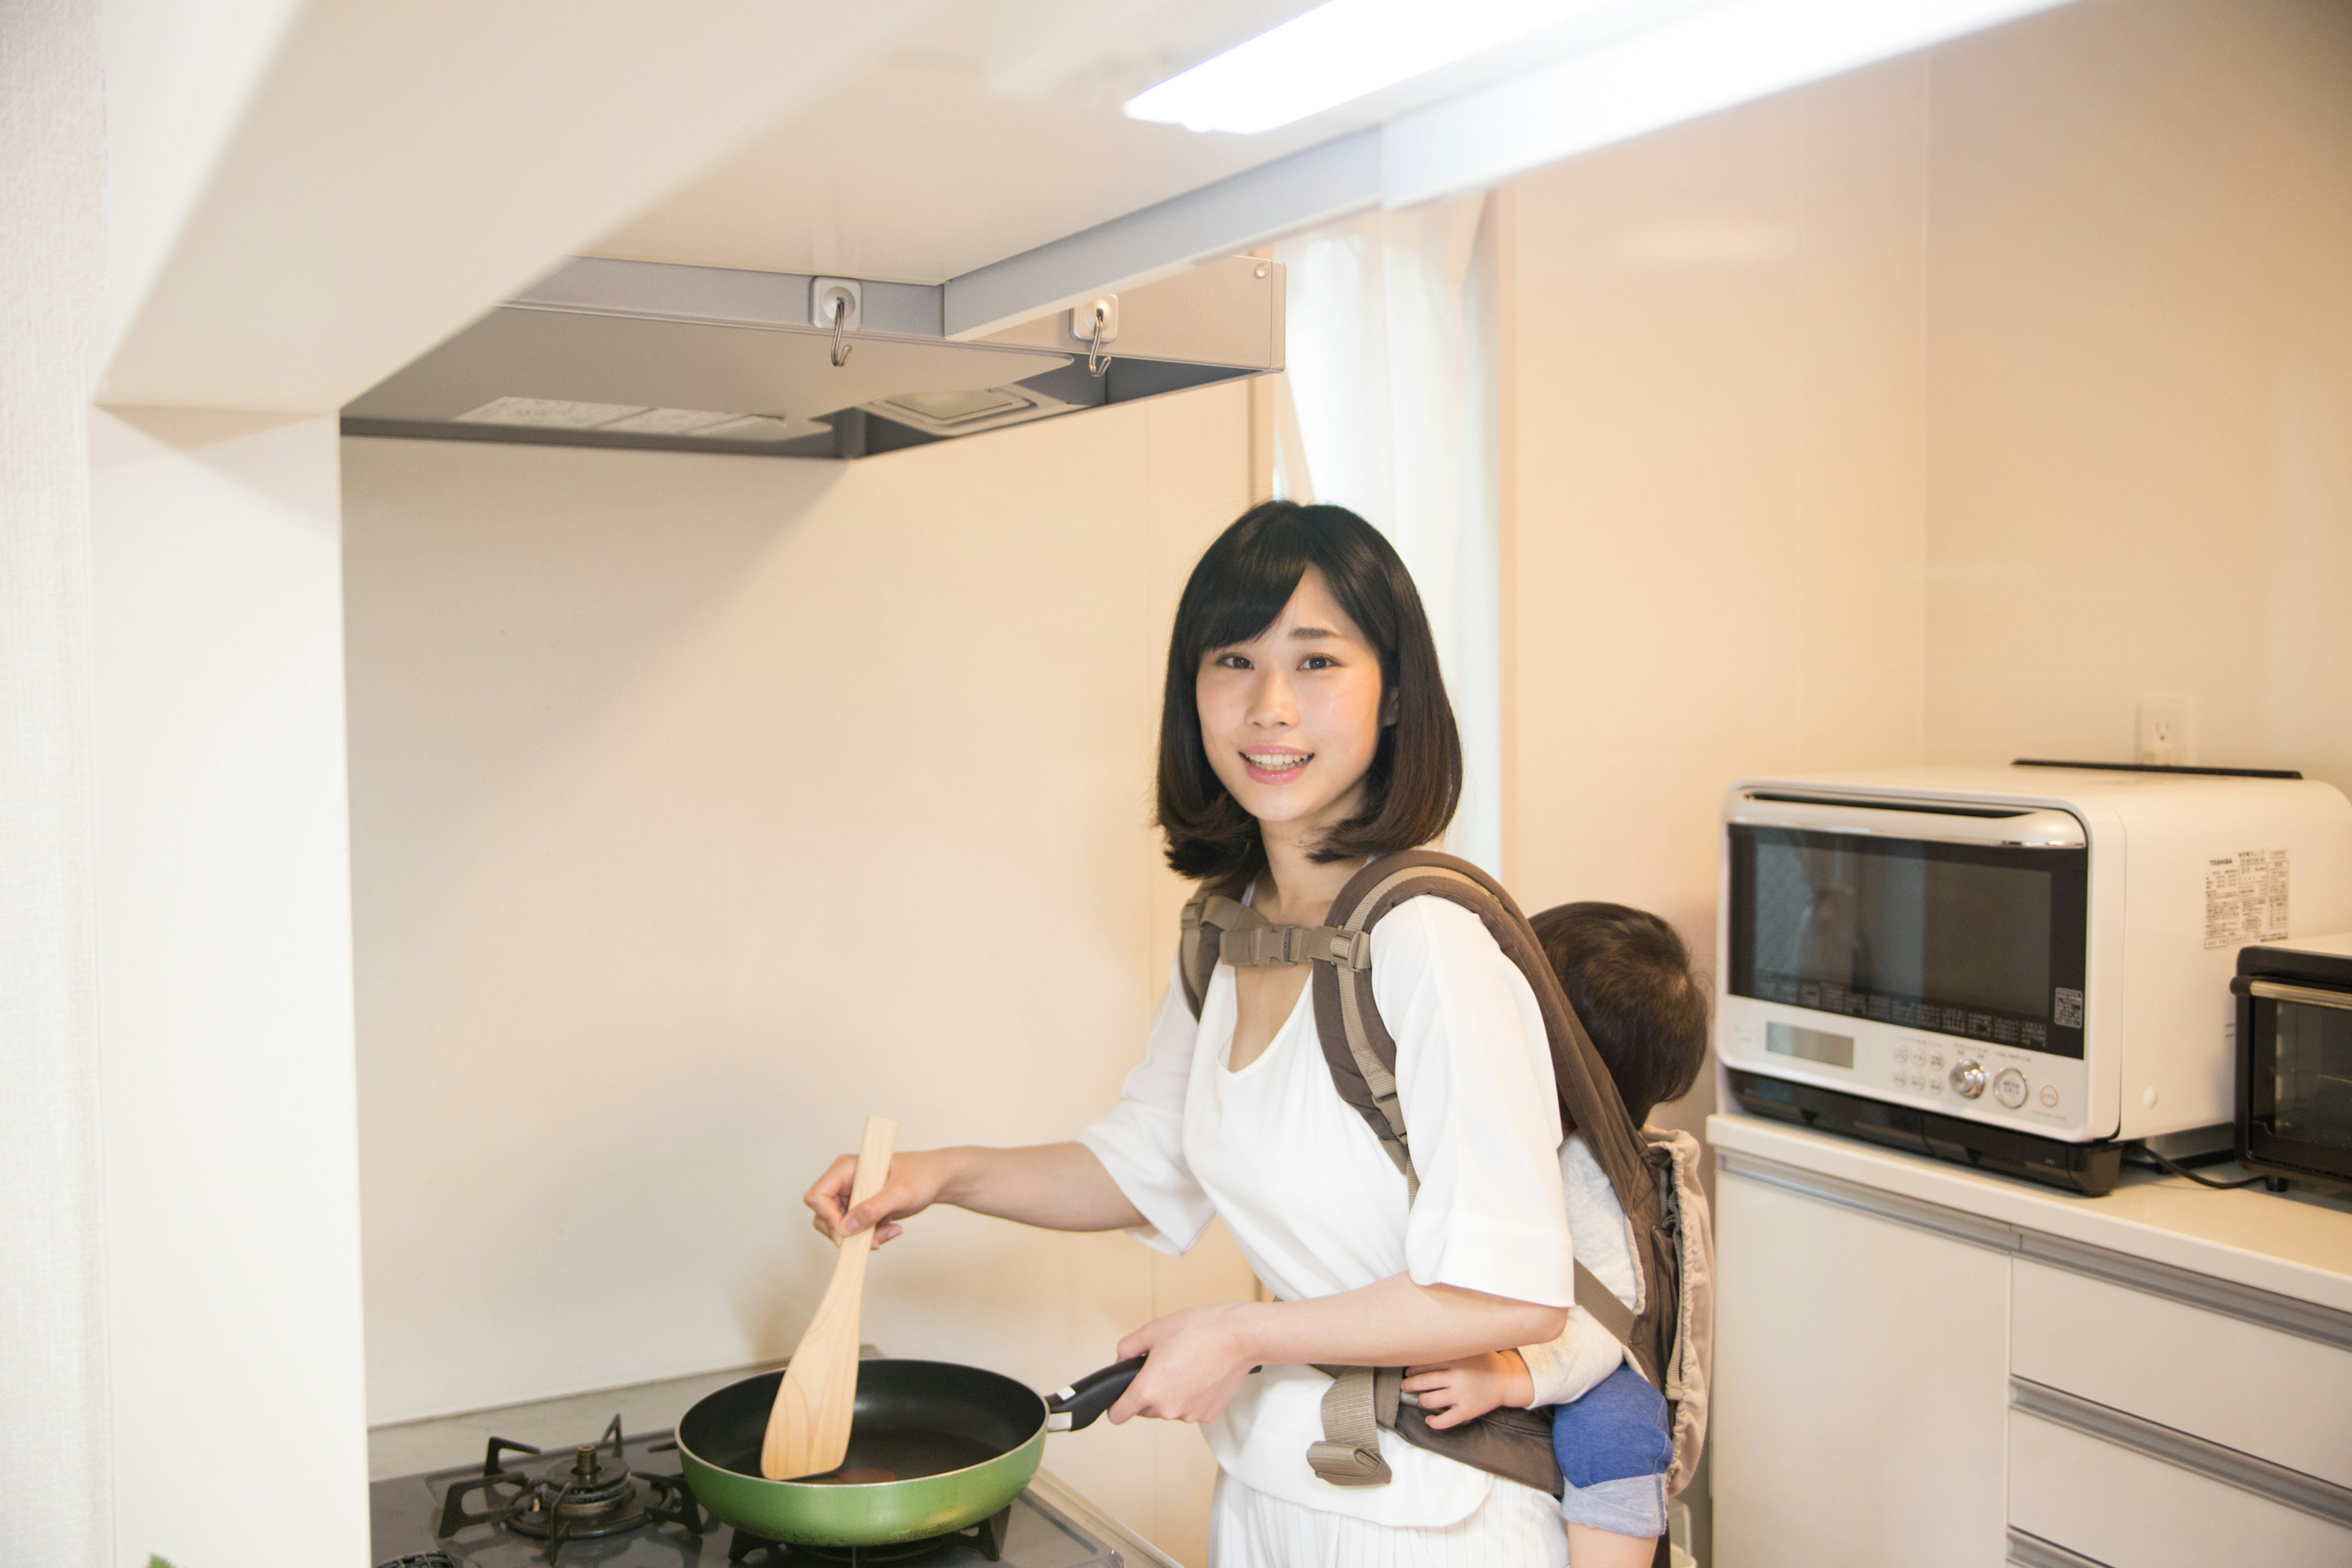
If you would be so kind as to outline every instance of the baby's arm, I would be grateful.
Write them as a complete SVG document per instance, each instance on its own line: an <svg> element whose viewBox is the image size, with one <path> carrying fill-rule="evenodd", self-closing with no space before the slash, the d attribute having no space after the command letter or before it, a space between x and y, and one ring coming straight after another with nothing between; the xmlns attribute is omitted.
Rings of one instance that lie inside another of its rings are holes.
<svg viewBox="0 0 2352 1568"><path fill-rule="evenodd" d="M1570 1404L1613 1373L1625 1358L1622 1345L1587 1310L1580 1305L1571 1309L1570 1320L1559 1337L1544 1345L1526 1347L1520 1352L1530 1378L1532 1406Z"/></svg>
<svg viewBox="0 0 2352 1568"><path fill-rule="evenodd" d="M1570 1403L1610 1375L1623 1362L1623 1347L1583 1309L1575 1308L1561 1336L1547 1344L1467 1357L1411 1368L1402 1385L1427 1415L1429 1426L1440 1430L1460 1425L1503 1406L1525 1408Z"/></svg>

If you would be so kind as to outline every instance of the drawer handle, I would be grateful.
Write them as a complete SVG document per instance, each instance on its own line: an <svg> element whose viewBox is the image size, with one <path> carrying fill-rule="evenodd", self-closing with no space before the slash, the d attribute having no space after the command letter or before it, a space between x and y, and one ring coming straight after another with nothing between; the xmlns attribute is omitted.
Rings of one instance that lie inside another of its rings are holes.
<svg viewBox="0 0 2352 1568"><path fill-rule="evenodd" d="M2352 1527L2352 1489L2032 1381L2012 1375L2010 1381L2010 1402L2012 1409L2241 1489L2344 1527Z"/></svg>
<svg viewBox="0 0 2352 1568"><path fill-rule="evenodd" d="M2106 1564L2068 1550L2054 1543L2011 1526L2007 1529L2005 1560L2013 1568L2107 1568Z"/></svg>

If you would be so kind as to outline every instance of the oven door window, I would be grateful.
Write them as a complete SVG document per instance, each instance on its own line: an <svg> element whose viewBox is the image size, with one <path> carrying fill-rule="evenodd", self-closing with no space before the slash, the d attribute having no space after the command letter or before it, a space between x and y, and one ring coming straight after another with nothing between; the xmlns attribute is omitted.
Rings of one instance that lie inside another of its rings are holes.
<svg viewBox="0 0 2352 1568"><path fill-rule="evenodd" d="M1927 1031L2079 1058L2083 1054L2088 852L2078 848L2023 848L1905 840L1790 828L1731 826L1730 990L1737 994Z"/></svg>
<svg viewBox="0 0 2352 1568"><path fill-rule="evenodd" d="M2293 1152L2325 1153L2336 1164L2352 1146L2352 992L2339 1005L2255 998L2253 1034L2257 1044L2252 1114L2258 1130Z"/></svg>

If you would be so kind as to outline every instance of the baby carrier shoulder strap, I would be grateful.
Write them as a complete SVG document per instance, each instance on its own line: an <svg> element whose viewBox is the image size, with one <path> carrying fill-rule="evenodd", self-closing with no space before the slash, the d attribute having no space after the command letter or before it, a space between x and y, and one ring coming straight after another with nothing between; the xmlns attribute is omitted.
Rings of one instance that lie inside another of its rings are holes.
<svg viewBox="0 0 2352 1568"><path fill-rule="evenodd" d="M1469 862L1434 851L1413 851L1381 858L1359 871L1333 902L1329 940L1310 943L1310 959L1319 961L1313 981L1318 1033L1338 1090L1406 1166L1411 1155L1394 1076L1398 1047L1380 1015L1372 985L1370 934L1383 917L1412 897L1436 896L1472 910L1529 983L1546 1026L1566 1131L1580 1131L1639 1234L1657 1216L1660 1197L1640 1137L1601 1058L1569 1003L1530 924L1501 885Z"/></svg>

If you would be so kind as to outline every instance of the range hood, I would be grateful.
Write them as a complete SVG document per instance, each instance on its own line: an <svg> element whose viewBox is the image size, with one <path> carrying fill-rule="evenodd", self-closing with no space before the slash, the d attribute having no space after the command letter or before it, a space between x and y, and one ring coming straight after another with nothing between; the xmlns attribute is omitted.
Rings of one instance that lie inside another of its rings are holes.
<svg viewBox="0 0 2352 1568"><path fill-rule="evenodd" d="M345 405L341 427L352 435L855 458L1283 368L1284 271L1273 261L1235 256L973 341L951 341L942 331L943 287L597 258L575 258Z"/></svg>

